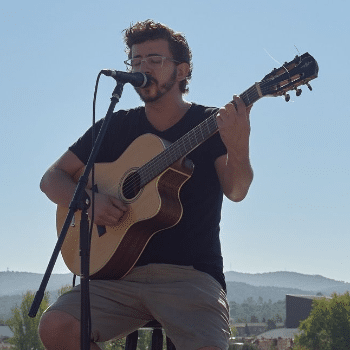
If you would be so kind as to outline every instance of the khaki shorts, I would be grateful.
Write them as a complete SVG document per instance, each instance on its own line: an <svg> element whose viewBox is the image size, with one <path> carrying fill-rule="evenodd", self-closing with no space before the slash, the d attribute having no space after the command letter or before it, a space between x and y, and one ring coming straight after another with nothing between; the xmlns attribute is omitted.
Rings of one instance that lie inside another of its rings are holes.
<svg viewBox="0 0 350 350"><path fill-rule="evenodd" d="M177 350L195 350L207 346L217 347L223 350L228 349L229 329L229 309L225 293L219 283L207 273L197 271L193 267L162 264L152 264L135 268L124 278L118 281L104 280L94 280L90 282L90 297L92 324L92 341L101 342L116 338L122 338L154 319L161 323L167 335L172 340ZM80 320L80 286L76 286L72 291L61 296L47 311L58 310L66 312Z"/></svg>

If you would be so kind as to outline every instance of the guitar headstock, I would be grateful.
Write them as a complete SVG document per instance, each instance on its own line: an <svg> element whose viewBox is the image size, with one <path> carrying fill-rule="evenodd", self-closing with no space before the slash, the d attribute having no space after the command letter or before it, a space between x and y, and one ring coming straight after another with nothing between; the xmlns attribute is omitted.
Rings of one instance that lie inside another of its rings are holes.
<svg viewBox="0 0 350 350"><path fill-rule="evenodd" d="M289 101L290 97L286 91L295 90L298 97L301 93L300 85L306 85L311 91L312 89L308 82L317 77L319 68L316 60L308 53L306 53L301 56L297 56L291 61L284 64L279 68L274 70L263 78L259 85L262 96L280 96L284 95L287 102Z"/></svg>

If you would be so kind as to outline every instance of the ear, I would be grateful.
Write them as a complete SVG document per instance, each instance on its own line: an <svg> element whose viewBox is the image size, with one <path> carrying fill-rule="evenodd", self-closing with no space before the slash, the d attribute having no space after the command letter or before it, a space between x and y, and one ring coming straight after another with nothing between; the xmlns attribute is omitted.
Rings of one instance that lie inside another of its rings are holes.
<svg viewBox="0 0 350 350"><path fill-rule="evenodd" d="M181 81L185 79L189 73L190 67L188 63L183 62L178 65L177 66L177 81Z"/></svg>

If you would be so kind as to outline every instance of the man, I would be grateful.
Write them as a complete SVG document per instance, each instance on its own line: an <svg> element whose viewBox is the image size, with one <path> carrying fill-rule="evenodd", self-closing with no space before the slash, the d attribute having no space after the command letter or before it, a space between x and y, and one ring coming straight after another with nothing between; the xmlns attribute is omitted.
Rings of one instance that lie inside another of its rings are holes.
<svg viewBox="0 0 350 350"><path fill-rule="evenodd" d="M193 176L182 186L180 197L183 208L183 216L178 224L154 235L149 242L132 270L123 278L117 281L90 281L90 291L92 322L91 349L99 349L96 343L118 337L123 337L155 318L161 323L178 350L212 349L228 349L229 315L219 237L219 224L223 193L232 201L241 201L246 196L253 177L249 159L250 111L239 97L234 96L235 104L228 104L220 109L216 118L219 131L187 156L194 164ZM132 72L144 72L153 78L150 87L135 89L146 106L115 113L103 142L97 162L114 162L137 137L146 133L151 133L171 142L175 141L217 110L187 102L183 96L192 72L191 53L186 40L182 34L176 33L165 25L149 20L135 24L124 32L129 58L127 62ZM61 297L43 316L38 330L46 349L78 349L80 342L80 298L79 287ZM89 131L44 173L40 188L55 203L68 207L76 186L72 176L85 167L91 148L91 131ZM95 223L107 226L117 226L119 220L128 210L128 205L118 198L98 192L95 198Z"/></svg>

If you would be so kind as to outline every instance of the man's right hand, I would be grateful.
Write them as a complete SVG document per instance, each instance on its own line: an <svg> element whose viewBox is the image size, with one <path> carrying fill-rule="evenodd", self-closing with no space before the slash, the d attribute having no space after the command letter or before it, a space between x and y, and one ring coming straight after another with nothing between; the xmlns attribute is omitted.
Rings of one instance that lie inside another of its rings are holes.
<svg viewBox="0 0 350 350"><path fill-rule="evenodd" d="M112 196L100 193L95 193L94 216L94 223L98 225L105 226L114 226L118 224L118 222L122 216L128 209L128 208L123 202L116 198ZM90 206L88 210L88 214L91 220L92 214L92 206ZM92 190L86 190L91 199L92 197Z"/></svg>
<svg viewBox="0 0 350 350"><path fill-rule="evenodd" d="M68 208L76 188L76 183L73 179L84 170L85 166L75 154L70 151L67 151L47 170L42 179L40 185L41 190L55 203L61 206ZM115 226L128 208L123 202L113 196L95 192L95 201L94 220L95 224L103 226ZM88 211L89 216L91 220L92 210L91 205ZM92 199L92 191L87 189L88 194Z"/></svg>

